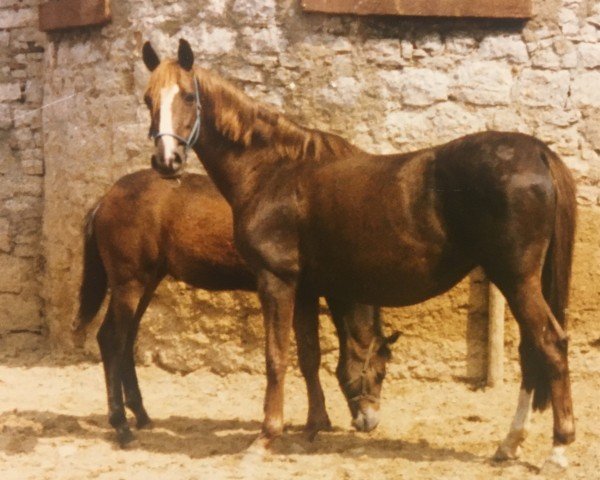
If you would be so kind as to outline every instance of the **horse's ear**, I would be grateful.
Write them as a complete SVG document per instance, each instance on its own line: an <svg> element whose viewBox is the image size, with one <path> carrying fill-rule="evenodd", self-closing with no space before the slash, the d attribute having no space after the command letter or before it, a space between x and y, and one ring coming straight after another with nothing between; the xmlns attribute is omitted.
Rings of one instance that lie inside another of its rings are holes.
<svg viewBox="0 0 600 480"><path fill-rule="evenodd" d="M143 46L142 52L143 56L143 60L147 68L152 71L159 65L160 59L151 45L149 41L146 41Z"/></svg>
<svg viewBox="0 0 600 480"><path fill-rule="evenodd" d="M178 62L181 67L189 72L191 70L194 62L194 55L191 48L190 44L184 39L180 39L179 43L178 54Z"/></svg>

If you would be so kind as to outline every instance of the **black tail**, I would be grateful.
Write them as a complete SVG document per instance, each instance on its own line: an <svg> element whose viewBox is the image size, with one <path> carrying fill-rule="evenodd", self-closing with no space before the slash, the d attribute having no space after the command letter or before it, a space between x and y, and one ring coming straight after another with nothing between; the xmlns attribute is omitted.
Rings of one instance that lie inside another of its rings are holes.
<svg viewBox="0 0 600 480"><path fill-rule="evenodd" d="M576 221L576 188L575 183L569 170L559 157L551 152L545 152L541 154L548 165L554 181L556 196L556 209L553 235L547 252L542 274L542 280L543 294L555 317L565 332L567 331L567 309L568 305ZM534 409L542 410L548 406L550 399L550 382L546 375L539 375L534 388L534 394L533 405Z"/></svg>
<svg viewBox="0 0 600 480"><path fill-rule="evenodd" d="M83 255L84 259L82 284L81 284L79 297L80 303L76 322L73 326L74 332L81 332L91 322L98 312L107 293L107 274L98 249L96 236L93 224L94 216L97 209L97 205L88 212L85 219L83 232L84 236L84 247Z"/></svg>

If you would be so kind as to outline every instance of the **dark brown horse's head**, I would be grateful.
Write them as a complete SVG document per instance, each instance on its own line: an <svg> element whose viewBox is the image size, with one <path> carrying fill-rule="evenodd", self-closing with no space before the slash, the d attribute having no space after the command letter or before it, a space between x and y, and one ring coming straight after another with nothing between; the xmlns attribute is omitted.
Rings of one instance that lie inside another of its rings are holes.
<svg viewBox="0 0 600 480"><path fill-rule="evenodd" d="M193 68L194 56L188 41L180 40L177 59L160 61L158 56L148 41L143 46L143 61L151 73L144 99L150 111L151 121L149 136L155 140L155 151L152 157L152 165L162 176L171 177L180 175L184 167L188 150L192 148L200 136L201 112L199 85Z"/></svg>
<svg viewBox="0 0 600 480"><path fill-rule="evenodd" d="M386 365L391 358L390 345L396 342L401 333L395 332L387 337L382 334L378 308L373 315L373 307L363 306L366 310L362 312L360 306L356 306L350 315L345 316L345 325L346 333L340 336L340 355L336 373L338 381L347 401L353 418L352 423L355 428L360 431L371 431L379 424L379 417L380 399L383 381L386 374Z"/></svg>

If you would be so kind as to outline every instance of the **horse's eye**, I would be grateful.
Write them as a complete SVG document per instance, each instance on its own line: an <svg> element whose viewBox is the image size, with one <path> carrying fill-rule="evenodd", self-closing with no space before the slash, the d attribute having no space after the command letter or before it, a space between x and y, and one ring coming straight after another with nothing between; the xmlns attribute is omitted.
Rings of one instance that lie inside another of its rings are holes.
<svg viewBox="0 0 600 480"><path fill-rule="evenodd" d="M195 95L192 93L188 93L184 94L184 101L187 103L194 103L195 99Z"/></svg>

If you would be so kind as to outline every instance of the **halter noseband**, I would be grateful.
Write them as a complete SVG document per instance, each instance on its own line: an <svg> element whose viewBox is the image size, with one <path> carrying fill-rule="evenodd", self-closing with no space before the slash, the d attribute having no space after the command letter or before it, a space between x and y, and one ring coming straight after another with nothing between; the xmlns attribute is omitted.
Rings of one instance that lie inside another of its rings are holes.
<svg viewBox="0 0 600 480"><path fill-rule="evenodd" d="M167 136L173 137L181 142L185 145L184 149L184 153L186 157L188 152L198 140L200 134L202 106L200 100L200 91L197 77L193 76L195 96L196 119L193 126L187 138L185 138L173 133L159 132L151 136L155 139L159 139L160 137Z"/></svg>
<svg viewBox="0 0 600 480"><path fill-rule="evenodd" d="M353 397L348 400L350 402L358 402L364 399L376 404L378 404L380 399L372 395L367 392L366 376L369 368L371 359L373 355L375 347L376 337L374 337L371 342L368 348L367 354L363 365L360 376L356 379L351 380L345 383L343 387L348 387L356 382L360 380L361 384L361 393Z"/></svg>

